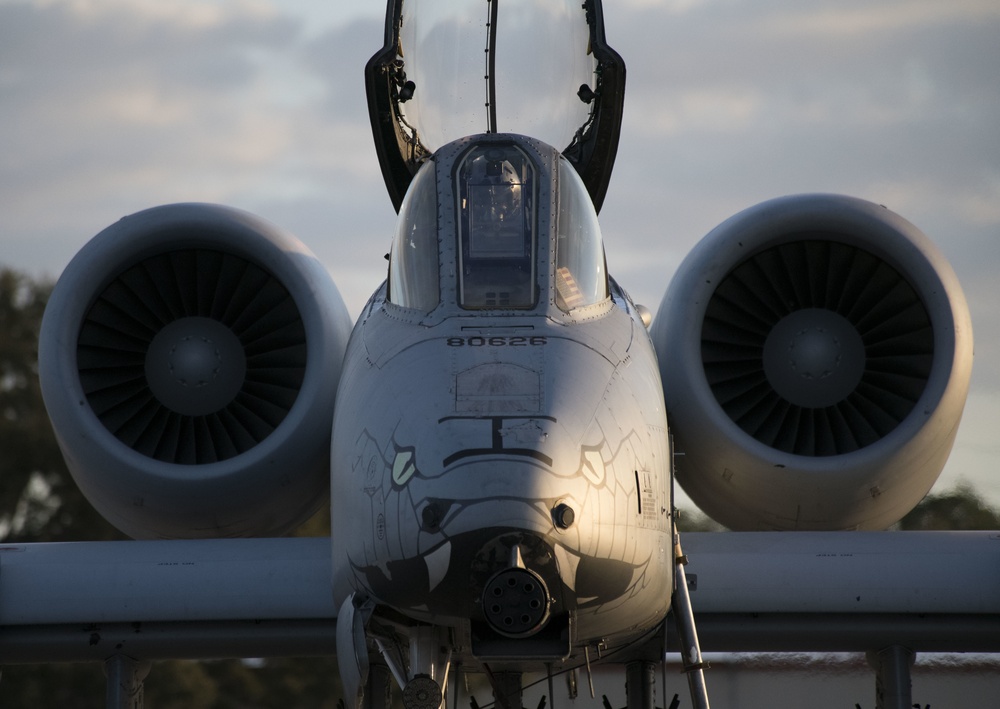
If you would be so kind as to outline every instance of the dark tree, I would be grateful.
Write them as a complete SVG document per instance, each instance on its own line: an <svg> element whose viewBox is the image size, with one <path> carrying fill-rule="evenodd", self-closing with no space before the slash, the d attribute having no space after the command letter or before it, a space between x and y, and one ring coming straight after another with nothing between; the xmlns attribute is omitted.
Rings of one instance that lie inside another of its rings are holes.
<svg viewBox="0 0 1000 709"><path fill-rule="evenodd" d="M0 274L0 452L0 540L21 542L119 539L124 537L101 518L85 500L69 474L57 445L41 396L38 377L37 352L38 334L44 309L52 287L50 282L32 280L10 269L1 269Z"/></svg>
<svg viewBox="0 0 1000 709"><path fill-rule="evenodd" d="M727 528L718 523L711 518L697 510L679 509L677 519L677 527L679 532L714 532L727 531Z"/></svg>
<svg viewBox="0 0 1000 709"><path fill-rule="evenodd" d="M900 522L898 527L902 530L1000 530L1000 512L986 504L970 485L963 482L948 492L928 495L909 513Z"/></svg>

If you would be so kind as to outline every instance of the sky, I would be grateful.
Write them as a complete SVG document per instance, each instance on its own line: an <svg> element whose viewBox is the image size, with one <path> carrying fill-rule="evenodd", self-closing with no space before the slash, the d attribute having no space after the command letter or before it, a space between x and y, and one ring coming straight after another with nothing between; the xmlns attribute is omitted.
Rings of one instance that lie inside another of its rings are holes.
<svg viewBox="0 0 1000 709"><path fill-rule="evenodd" d="M938 245L960 277L972 314L977 352L969 398L954 452L934 491L946 491L965 480L995 506L1000 506L1000 366L1000 301L996 286L1000 248L1000 2L983 0L609 0L605 12L608 41L628 63L624 125L618 159L601 217L610 271L635 299L655 311L672 275L696 240L730 215L771 197L800 192L841 192L884 204L916 224ZM382 279L395 217L379 172L368 123L362 73L364 63L383 43L383 2L243 0L0 0L0 265L55 278L86 240L125 214L160 204L183 201L219 202L251 211L298 235L327 266L354 317Z"/></svg>

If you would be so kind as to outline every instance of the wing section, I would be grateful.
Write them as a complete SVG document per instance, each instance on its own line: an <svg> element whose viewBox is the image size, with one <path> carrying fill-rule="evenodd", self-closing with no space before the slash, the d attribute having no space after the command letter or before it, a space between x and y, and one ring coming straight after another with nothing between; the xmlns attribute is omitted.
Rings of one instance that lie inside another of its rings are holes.
<svg viewBox="0 0 1000 709"><path fill-rule="evenodd" d="M146 659L334 655L337 611L330 590L330 538L271 539L176 540L10 545L0 548L0 663L101 661L117 651ZM684 533L688 584L704 651L860 651L902 643L915 651L1000 652L1000 540L996 532L752 532L744 533Z"/></svg>

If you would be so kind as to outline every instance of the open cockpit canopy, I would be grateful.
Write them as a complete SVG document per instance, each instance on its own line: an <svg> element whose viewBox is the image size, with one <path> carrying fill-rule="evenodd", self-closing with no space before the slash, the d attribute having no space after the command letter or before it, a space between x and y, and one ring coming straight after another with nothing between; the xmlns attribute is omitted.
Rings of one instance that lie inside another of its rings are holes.
<svg viewBox="0 0 1000 709"><path fill-rule="evenodd" d="M603 11L599 0L390 0L386 16L385 45L366 66L366 81L371 122L386 186L398 212L409 184L427 157L448 142L473 134L498 132L524 134L558 147L581 175L592 202L598 210L604 198L617 150L624 96L625 64L604 40Z"/></svg>

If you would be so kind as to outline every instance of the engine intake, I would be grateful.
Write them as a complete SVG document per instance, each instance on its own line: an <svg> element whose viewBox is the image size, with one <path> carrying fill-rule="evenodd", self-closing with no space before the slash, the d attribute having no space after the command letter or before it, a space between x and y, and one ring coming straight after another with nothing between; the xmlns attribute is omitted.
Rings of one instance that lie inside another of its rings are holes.
<svg viewBox="0 0 1000 709"><path fill-rule="evenodd" d="M39 359L43 396L70 470L87 499L111 522L135 538L279 535L306 520L326 498L333 405L351 320L327 272L299 241L247 213L212 205L186 204L154 208L123 219L97 235L70 263L54 290L43 320Z"/></svg>
<svg viewBox="0 0 1000 709"><path fill-rule="evenodd" d="M667 406L678 452L677 479L693 500L716 520L734 529L872 529L890 526L920 501L939 475L952 445L966 397L972 357L971 324L964 296L950 267L920 230L885 208L861 200L831 195L803 195L770 201L740 213L713 230L687 257L665 296L651 331L659 357Z"/></svg>
<svg viewBox="0 0 1000 709"><path fill-rule="evenodd" d="M838 455L862 448L884 438L910 414L928 382L935 343L928 313L914 290L896 270L864 249L832 241L837 235L809 234L760 252L744 261L719 283L706 309L701 335L702 360L708 385L728 416L753 438L778 450L808 456Z"/></svg>

